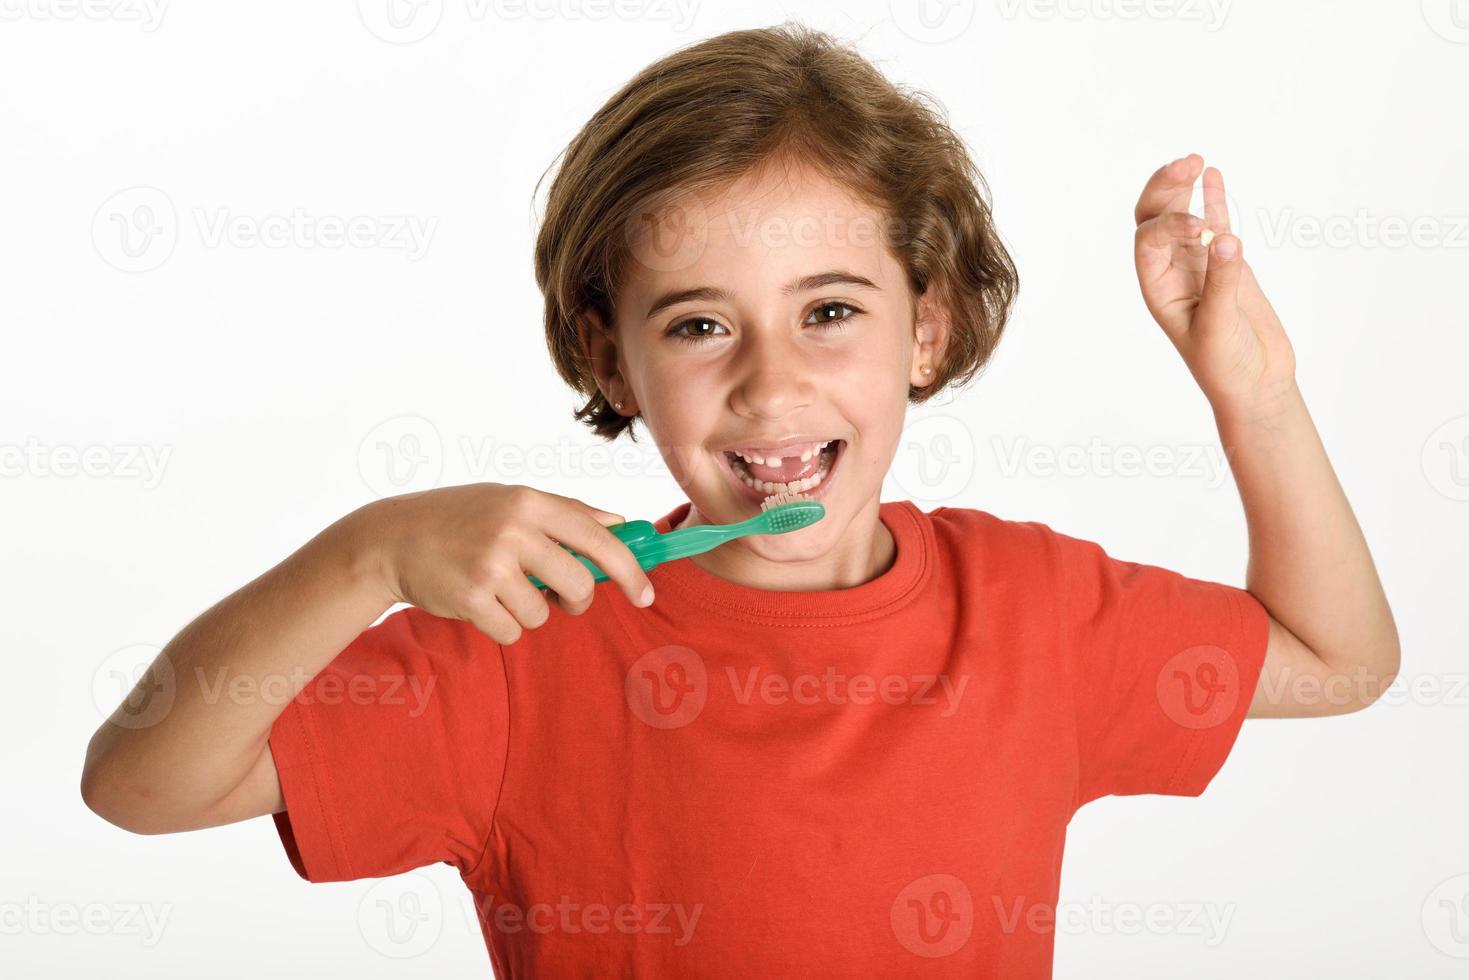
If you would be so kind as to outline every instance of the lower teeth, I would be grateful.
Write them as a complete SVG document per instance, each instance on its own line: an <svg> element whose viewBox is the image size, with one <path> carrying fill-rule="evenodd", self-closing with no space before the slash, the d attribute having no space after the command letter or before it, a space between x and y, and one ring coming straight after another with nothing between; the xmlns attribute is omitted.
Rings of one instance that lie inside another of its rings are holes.
<svg viewBox="0 0 1469 980"><path fill-rule="evenodd" d="M743 461L736 456L731 460L732 471L744 484L760 493L771 495L784 492L799 493L810 491L819 486L829 472L838 451L834 448L820 452L817 472L806 478L785 483L764 481L753 478L745 471Z"/></svg>

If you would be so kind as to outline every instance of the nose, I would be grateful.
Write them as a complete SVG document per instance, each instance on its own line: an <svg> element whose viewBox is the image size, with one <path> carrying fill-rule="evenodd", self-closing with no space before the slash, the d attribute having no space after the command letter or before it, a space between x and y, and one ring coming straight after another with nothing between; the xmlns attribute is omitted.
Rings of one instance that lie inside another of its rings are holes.
<svg viewBox="0 0 1469 980"><path fill-rule="evenodd" d="M747 335L750 339L740 353L738 364L738 379L731 393L731 409L742 417L763 420L777 420L793 416L812 402L814 387L810 379L810 366L805 363L796 345L785 343L783 338L760 335L751 330Z"/></svg>

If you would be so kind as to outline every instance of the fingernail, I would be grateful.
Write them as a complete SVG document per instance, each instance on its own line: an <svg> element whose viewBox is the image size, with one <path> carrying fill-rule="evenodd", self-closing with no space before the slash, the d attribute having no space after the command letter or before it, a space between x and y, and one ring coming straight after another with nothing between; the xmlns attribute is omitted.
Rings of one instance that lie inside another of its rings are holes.
<svg viewBox="0 0 1469 980"><path fill-rule="evenodd" d="M1216 254L1223 260L1232 260L1238 253L1238 241L1232 236L1221 236L1217 241L1215 246Z"/></svg>
<svg viewBox="0 0 1469 980"><path fill-rule="evenodd" d="M641 607L646 607L652 604L654 600L654 590L650 583L644 589L640 596L637 604Z"/></svg>

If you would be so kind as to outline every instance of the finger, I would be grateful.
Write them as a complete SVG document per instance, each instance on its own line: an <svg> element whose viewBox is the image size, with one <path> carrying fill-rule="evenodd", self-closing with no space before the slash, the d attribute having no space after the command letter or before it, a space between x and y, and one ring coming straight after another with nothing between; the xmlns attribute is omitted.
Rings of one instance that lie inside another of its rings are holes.
<svg viewBox="0 0 1469 980"><path fill-rule="evenodd" d="M554 529L548 527L546 532L593 561L607 576L621 587L630 602L640 606L647 605L640 600L645 589L651 589L651 583L628 546L592 516L593 509L580 504L576 507L557 512L556 519L561 526Z"/></svg>
<svg viewBox="0 0 1469 980"><path fill-rule="evenodd" d="M1203 194L1205 218L1209 228L1217 234L1229 233L1231 229L1222 174L1216 167L1207 167L1203 173Z"/></svg>
<svg viewBox="0 0 1469 980"><path fill-rule="evenodd" d="M1141 194L1135 208L1135 223L1140 224L1166 211L1187 211L1193 185L1198 175L1198 168L1204 159L1197 154L1190 154L1159 169L1150 177Z"/></svg>
<svg viewBox="0 0 1469 980"><path fill-rule="evenodd" d="M550 615L549 605L543 592L533 585L524 573L509 576L507 581L499 582L495 593L498 600L523 629L532 630L544 625Z"/></svg>
<svg viewBox="0 0 1469 980"><path fill-rule="evenodd" d="M1197 244L1200 235L1205 226L1204 220L1186 211L1167 211L1139 225L1135 234L1135 244L1138 252L1164 253L1165 257L1171 256L1174 245Z"/></svg>
<svg viewBox="0 0 1469 980"><path fill-rule="evenodd" d="M1194 316L1193 325L1207 327L1212 324L1233 323L1238 315L1238 291L1244 265L1240 240L1231 233L1214 238L1209 248L1208 267L1200 300ZM1226 258L1221 252L1228 252L1232 249L1234 254Z"/></svg>
<svg viewBox="0 0 1469 980"><path fill-rule="evenodd" d="M589 607L595 594L595 582L591 572L569 552L546 537L541 546L533 546L522 558L524 571L534 575L546 585L545 597L569 614L579 615Z"/></svg>
<svg viewBox="0 0 1469 980"><path fill-rule="evenodd" d="M517 641L524 631L513 617L490 592L485 591L483 599L477 599L466 602L462 618L468 621L483 633L503 645L508 645Z"/></svg>

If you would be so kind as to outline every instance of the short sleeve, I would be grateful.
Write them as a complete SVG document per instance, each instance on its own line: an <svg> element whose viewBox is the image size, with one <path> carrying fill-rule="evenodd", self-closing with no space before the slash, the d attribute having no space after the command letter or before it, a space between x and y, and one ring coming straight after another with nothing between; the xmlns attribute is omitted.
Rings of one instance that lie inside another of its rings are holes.
<svg viewBox="0 0 1469 980"><path fill-rule="evenodd" d="M1112 558L1098 544L1054 533L1064 567L1067 662L1077 727L1078 778L1076 807L1104 795L1200 795L1228 757L1253 697L1268 643L1268 613L1249 591L1221 583L1191 578L1165 568Z"/></svg>
<svg viewBox="0 0 1469 980"><path fill-rule="evenodd" d="M296 696L274 723L269 740L287 809L274 817L282 844L297 873L315 883L391 875L443 861L465 870L476 863L488 839L505 765L508 709L504 664L499 644L466 622L437 617L415 607L404 607L364 631Z"/></svg>

